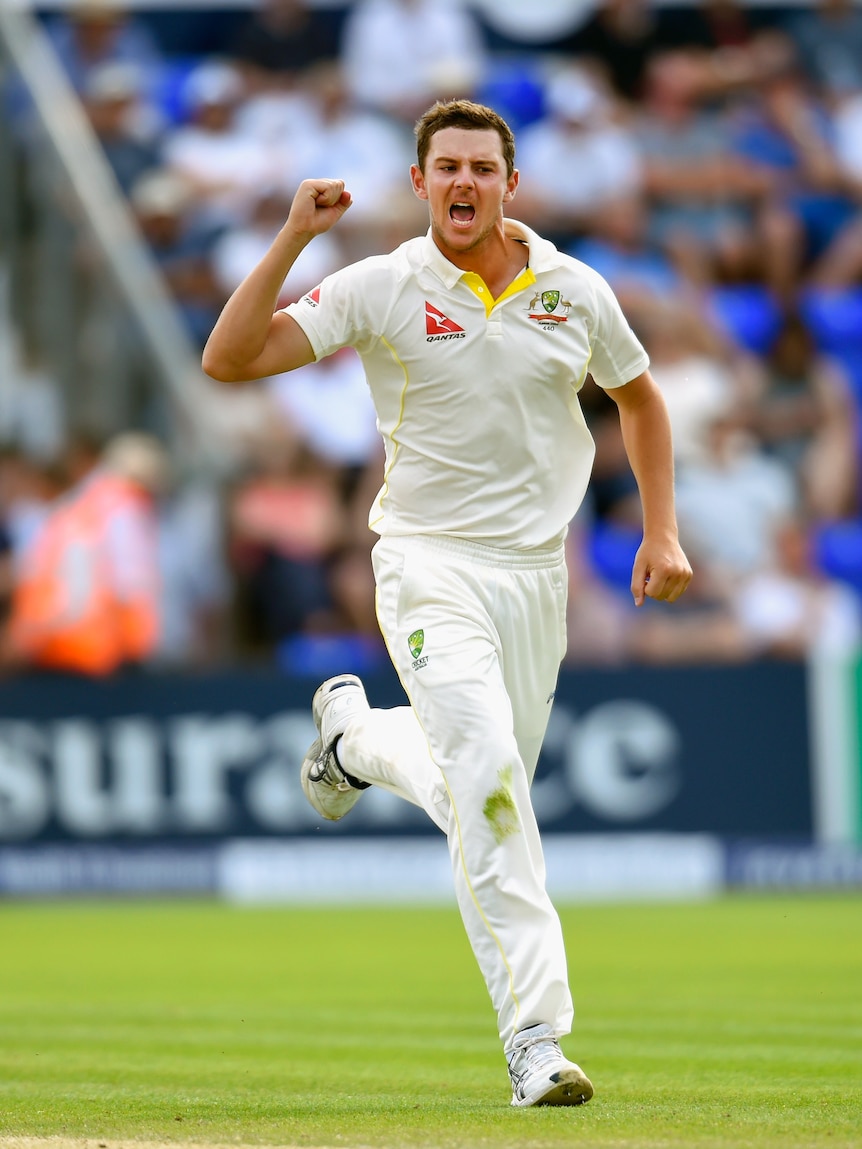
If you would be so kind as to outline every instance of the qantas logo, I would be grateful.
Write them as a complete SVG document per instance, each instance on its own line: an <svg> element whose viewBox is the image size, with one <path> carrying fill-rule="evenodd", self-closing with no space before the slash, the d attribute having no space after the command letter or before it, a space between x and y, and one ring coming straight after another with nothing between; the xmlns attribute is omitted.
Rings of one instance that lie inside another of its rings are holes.
<svg viewBox="0 0 862 1149"><path fill-rule="evenodd" d="M430 342L465 338L465 330L426 300L425 305L426 335L426 341Z"/></svg>
<svg viewBox="0 0 862 1149"><path fill-rule="evenodd" d="M314 306L318 306L320 302L320 286L318 285L304 297L306 301Z"/></svg>

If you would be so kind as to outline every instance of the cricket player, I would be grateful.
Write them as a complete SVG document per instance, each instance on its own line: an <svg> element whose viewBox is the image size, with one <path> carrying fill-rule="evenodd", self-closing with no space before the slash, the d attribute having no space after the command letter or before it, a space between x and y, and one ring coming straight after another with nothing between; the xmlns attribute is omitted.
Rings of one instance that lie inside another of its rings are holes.
<svg viewBox="0 0 862 1149"><path fill-rule="evenodd" d="M283 279L306 244L338 223L352 202L340 179L308 179L299 186L285 224L266 255L228 301L204 350L204 370L223 382L251 380L302 366L351 345L363 359L385 446L385 476L368 521L379 537L372 554L380 628L411 705L387 710L371 709L359 678L346 673L321 684L311 704L319 735L300 768L304 793L321 817L345 817L368 785L382 786L423 808L448 838L459 910L497 1015L515 1106L581 1104L594 1090L583 1069L563 1056L558 1040L570 1032L573 1012L561 926L545 887L545 866L530 791L566 645L565 532L587 489L595 449L577 398L587 373L617 402L625 445L643 502L643 538L633 564L633 601L678 599L692 575L677 538L671 436L665 404L648 370L648 359L604 279L504 213L519 188L511 129L493 110L462 99L432 106L417 123L417 160L410 172L414 193L429 206L430 230L386 255L370 257L332 274L301 300L275 312Z"/></svg>

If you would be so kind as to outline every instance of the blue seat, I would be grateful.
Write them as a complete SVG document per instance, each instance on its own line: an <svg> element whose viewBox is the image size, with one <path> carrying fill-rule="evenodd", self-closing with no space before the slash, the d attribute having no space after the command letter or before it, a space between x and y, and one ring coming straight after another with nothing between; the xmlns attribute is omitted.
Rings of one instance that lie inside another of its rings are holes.
<svg viewBox="0 0 862 1149"><path fill-rule="evenodd" d="M781 312L778 304L772 295L765 287L757 284L720 287L710 292L709 303L718 321L730 334L740 346L757 354L766 354L779 330L781 323Z"/></svg>
<svg viewBox="0 0 862 1149"><path fill-rule="evenodd" d="M862 521L855 519L822 524L816 528L813 538L814 556L819 568L828 575L851 585L858 591L862 592Z"/></svg>
<svg viewBox="0 0 862 1149"><path fill-rule="evenodd" d="M299 634L286 639L279 643L276 652L276 662L279 669L287 674L324 679L349 669L353 673L372 673L387 665L388 659L382 640L355 634L331 634L311 635Z"/></svg>
<svg viewBox="0 0 862 1149"><path fill-rule="evenodd" d="M862 353L862 288L838 291L812 290L805 293L802 302L802 310L817 344L822 350L831 352L842 357Z"/></svg>
<svg viewBox="0 0 862 1149"><path fill-rule="evenodd" d="M630 593L632 565L642 537L640 530L627 526L606 522L593 524L587 542L587 551L589 560L597 576L612 588Z"/></svg>
<svg viewBox="0 0 862 1149"><path fill-rule="evenodd" d="M490 71L480 86L476 98L482 103L494 108L509 124L516 131L542 118L545 112L544 84L532 59L523 60L517 57L504 57L491 64Z"/></svg>
<svg viewBox="0 0 862 1149"><path fill-rule="evenodd" d="M202 56L172 56L163 64L156 85L156 90L159 107L170 126L178 125L188 120L189 110L185 97L185 86L190 75L203 61Z"/></svg>

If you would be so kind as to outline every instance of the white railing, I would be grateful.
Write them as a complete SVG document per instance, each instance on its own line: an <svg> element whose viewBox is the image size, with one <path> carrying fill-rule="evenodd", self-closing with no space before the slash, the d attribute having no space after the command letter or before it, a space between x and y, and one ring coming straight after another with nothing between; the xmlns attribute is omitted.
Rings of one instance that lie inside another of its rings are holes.
<svg viewBox="0 0 862 1149"><path fill-rule="evenodd" d="M36 271L29 274L34 306L46 309L45 299L38 300L40 292L50 291L54 310L42 324L48 358L62 351L64 334L81 314L74 271L69 272L69 253L62 250L70 232L84 233L99 263L102 328L110 326L112 312L122 310L122 325L136 329L135 354L146 358L145 374L163 388L168 400L168 433L175 451L180 449L186 462L212 463L215 444L209 425L212 418L218 419L219 397L200 369L199 352L186 331L177 308L76 95L39 21L21 0L0 0L0 60L4 61L6 77L22 95L35 139L31 168L41 172L45 205L44 183L48 185L49 211L41 210L40 232L33 243ZM0 246L5 222L7 246L22 245L12 207L15 191L0 186ZM6 146L0 153L0 185L21 178L12 161L15 127L6 122ZM102 398L108 411L123 412L123 403L104 391L111 386L123 387L124 373L116 361L114 370L101 371ZM115 359L128 350L114 333ZM6 251L7 268L16 264Z"/></svg>

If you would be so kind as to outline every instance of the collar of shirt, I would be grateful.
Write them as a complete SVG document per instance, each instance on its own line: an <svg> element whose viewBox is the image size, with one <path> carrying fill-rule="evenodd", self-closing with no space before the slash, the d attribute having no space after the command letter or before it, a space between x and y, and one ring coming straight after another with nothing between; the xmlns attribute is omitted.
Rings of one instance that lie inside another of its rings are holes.
<svg viewBox="0 0 862 1149"><path fill-rule="evenodd" d="M563 256L551 242L544 239L525 225L513 219L505 218L504 227L506 235L525 243L528 249L528 264L536 274L558 268L562 265ZM425 263L441 280L447 288L451 289L466 273L446 258L434 242L430 227L426 234L424 255Z"/></svg>

